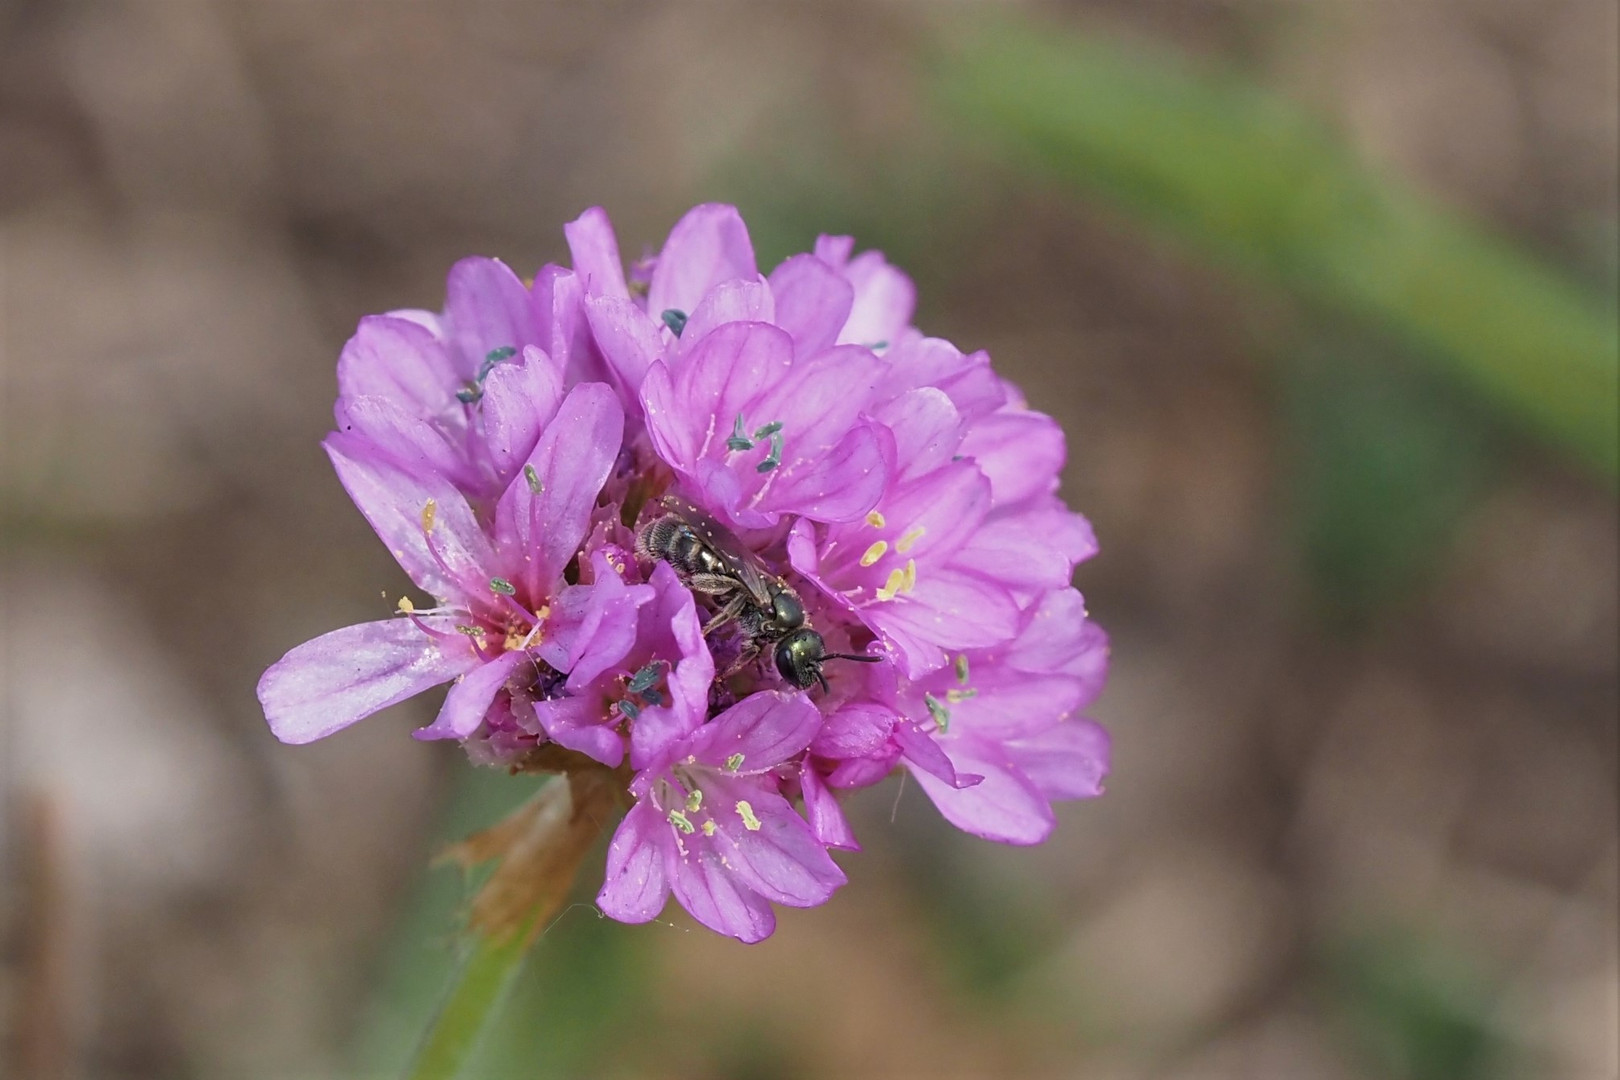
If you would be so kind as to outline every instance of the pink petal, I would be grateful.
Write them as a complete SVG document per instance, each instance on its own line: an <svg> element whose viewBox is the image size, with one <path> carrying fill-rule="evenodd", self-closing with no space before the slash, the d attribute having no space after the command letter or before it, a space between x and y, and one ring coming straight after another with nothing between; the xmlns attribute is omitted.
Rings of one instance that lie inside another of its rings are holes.
<svg viewBox="0 0 1620 1080"><path fill-rule="evenodd" d="M946 393L934 387L918 387L873 409L872 416L887 426L894 435L896 445L897 481L923 476L951 460L961 441L963 430L962 417Z"/></svg>
<svg viewBox="0 0 1620 1080"><path fill-rule="evenodd" d="M601 699L592 695L538 701L532 706L540 725L550 739L563 747L582 753L611 768L616 768L624 758L623 737L615 731Z"/></svg>
<svg viewBox="0 0 1620 1080"><path fill-rule="evenodd" d="M586 294L580 280L572 271L548 263L535 277L531 292L538 342L562 374L565 387L584 382L610 381L611 375L594 342L584 308Z"/></svg>
<svg viewBox="0 0 1620 1080"><path fill-rule="evenodd" d="M925 337L908 330L884 355L890 366L879 392L881 397L892 398L919 387L934 386L946 393L965 421L972 422L1002 406L1006 399L1006 393L990 366L988 355L982 351L966 356L947 340Z"/></svg>
<svg viewBox="0 0 1620 1080"><path fill-rule="evenodd" d="M925 772L913 771L914 777L946 819L966 832L998 842L1023 845L1039 843L1050 834L1055 821L1048 800L1026 776L1008 761L1005 753L998 754L994 748L973 746L958 740L950 740L945 748L958 770L968 770L983 776L983 781L971 787L957 788Z"/></svg>
<svg viewBox="0 0 1620 1080"><path fill-rule="evenodd" d="M984 523L954 557L959 565L981 568L998 582L1010 588L1033 591L1063 588L1071 580L1073 564L1051 540L1051 532L1043 527L1045 519L1039 516L1013 515Z"/></svg>
<svg viewBox="0 0 1620 1080"><path fill-rule="evenodd" d="M752 280L758 275L748 231L735 207L719 204L703 204L692 209L674 226L658 258L649 287L647 310L656 317L665 309L676 309L690 315L708 291L720 282L739 279Z"/></svg>
<svg viewBox="0 0 1620 1080"><path fill-rule="evenodd" d="M661 560L654 568L649 582L657 597L654 602L641 609L641 642L653 650L652 655L675 664L666 677L670 704L644 708L631 730L631 766L637 769L647 768L676 742L692 732L707 719L708 695L715 671L691 593L681 584L670 566Z"/></svg>
<svg viewBox="0 0 1620 1080"><path fill-rule="evenodd" d="M681 849L672 861L671 887L678 901L696 920L709 928L748 943L755 943L769 936L775 929L775 917L768 901L741 883L731 869L724 865L724 856L700 833L678 838Z"/></svg>
<svg viewBox="0 0 1620 1080"><path fill-rule="evenodd" d="M520 348L536 340L536 329L529 291L512 271L497 259L470 257L458 261L449 272L446 289L445 326L459 362L461 377L471 379L489 352L501 348Z"/></svg>
<svg viewBox="0 0 1620 1080"><path fill-rule="evenodd" d="M784 473L800 460L815 460L826 454L850 429L869 402L883 373L884 363L867 350L844 345L806 359L795 360L784 376L769 386L751 404L748 419L753 422L774 421L782 423Z"/></svg>
<svg viewBox="0 0 1620 1080"><path fill-rule="evenodd" d="M973 667L970 683L976 694L946 705L951 717L950 730L998 740L1028 736L1053 726L1080 706L1083 688L1079 680L1066 675L1022 672L1003 665L988 666L982 663ZM916 719L924 719L928 715L920 700L911 710ZM952 684L947 681L944 686L934 683L936 698L942 699Z"/></svg>
<svg viewBox="0 0 1620 1080"><path fill-rule="evenodd" d="M850 314L839 335L838 341L871 346L881 342L894 342L909 323L915 304L915 287L908 277L887 263L879 251L867 251L850 261L843 271L853 288L853 303Z"/></svg>
<svg viewBox="0 0 1620 1080"><path fill-rule="evenodd" d="M619 824L608 849L604 884L597 897L597 904L605 914L624 923L642 923L652 920L662 911L670 891L666 865L673 857L673 842L669 826L649 801L639 801Z"/></svg>
<svg viewBox="0 0 1620 1080"><path fill-rule="evenodd" d="M598 552L593 560L597 568L597 579L590 585L564 586L551 602L552 610L535 651L555 669L568 674L567 686L572 692L580 693L608 669L617 667L635 645L639 620L638 609L654 599L654 590L648 585L627 586L611 568L604 553Z"/></svg>
<svg viewBox="0 0 1620 1080"><path fill-rule="evenodd" d="M850 236L824 235L818 236L813 249L815 256L842 272L849 260L854 248L854 238Z"/></svg>
<svg viewBox="0 0 1620 1080"><path fill-rule="evenodd" d="M354 336L345 344L336 369L341 397L374 396L389 399L414 415L425 418L438 414L452 399L464 376L454 366L444 344L428 329L409 320L391 316L369 316L361 320Z"/></svg>
<svg viewBox="0 0 1620 1080"><path fill-rule="evenodd" d="M854 290L844 276L826 262L809 253L788 258L770 274L769 283L776 305L775 322L793 337L796 357L809 357L833 345L848 318L854 299Z"/></svg>
<svg viewBox="0 0 1620 1080"><path fill-rule="evenodd" d="M507 564L520 568L514 572L525 583L527 596L536 603L553 592L563 572L587 534L598 494L613 468L621 447L624 421L622 409L612 389L603 383L577 384L562 403L553 422L541 434L528 461L540 490L531 486L527 468L518 472L497 504L495 534Z"/></svg>
<svg viewBox="0 0 1620 1080"><path fill-rule="evenodd" d="M691 314L680 335L670 350L671 366L678 369L680 358L687 354L709 334L723 325L733 322L753 322L770 323L775 321L775 306L770 290L761 279L722 282L710 290Z"/></svg>
<svg viewBox="0 0 1620 1080"><path fill-rule="evenodd" d="M481 662L465 638L455 633L453 617L431 616L422 619L431 628L452 635L449 639L435 638L404 618L360 624L333 631L296 647L266 671L258 684L257 693L272 732L284 743L301 744L321 739L363 718L476 668Z"/></svg>
<svg viewBox="0 0 1620 1080"><path fill-rule="evenodd" d="M508 652L478 666L452 684L438 715L433 723L413 733L414 737L424 740L453 738L464 739L473 734L482 722L496 695L519 664L528 659L522 652Z"/></svg>
<svg viewBox="0 0 1620 1080"><path fill-rule="evenodd" d="M464 496L447 479L436 473L408 473L378 456L378 452L363 441L334 432L323 444L344 488L405 571L418 586L442 599L482 599L488 595L489 572L495 561L487 539ZM426 513L429 503L434 507L431 515Z"/></svg>
<svg viewBox="0 0 1620 1080"><path fill-rule="evenodd" d="M822 563L821 573L842 588L863 585L874 591L882 587L893 570L904 571L909 560L918 563L919 581L932 576L934 567L944 563L976 530L989 508L989 484L970 462L951 463L895 490L878 506L886 521L882 535L888 548L867 566L861 564L870 543L880 534L865 523L828 531L840 544ZM901 538L905 538L905 551L898 550Z"/></svg>
<svg viewBox="0 0 1620 1080"><path fill-rule="evenodd" d="M907 662L902 665L908 677L915 679L944 662L935 649L988 647L1006 641L1016 633L1020 624L1018 607L1005 589L978 576L948 568L935 568L919 575L914 589L887 602L870 604L861 609L862 618L903 650Z"/></svg>
<svg viewBox="0 0 1620 1080"><path fill-rule="evenodd" d="M899 716L893 709L875 702L857 702L844 705L826 717L810 746L811 752L822 757L843 759L867 756L881 749L889 740Z"/></svg>
<svg viewBox="0 0 1620 1080"><path fill-rule="evenodd" d="M407 411L392 399L367 396L339 398L335 410L338 431L362 438L394 465L410 473L425 474L437 473L460 485L473 486L479 481L461 449L453 444L439 427Z"/></svg>
<svg viewBox="0 0 1620 1080"><path fill-rule="evenodd" d="M1006 656L1006 663L1021 670L1035 672L1059 672L1080 679L1087 689L1082 702L1088 702L1100 691L1106 674L1110 646L1106 633L1088 618L1083 597L1076 589L1066 588L1047 593L1035 608Z"/></svg>
<svg viewBox="0 0 1620 1080"><path fill-rule="evenodd" d="M1090 720L1081 718L1062 722L1033 737L1018 740L1006 745L1013 762L1048 799L1074 799L1095 797L1103 794L1103 780L1108 774L1110 766L1110 739L1103 727Z"/></svg>
<svg viewBox="0 0 1620 1080"><path fill-rule="evenodd" d="M772 475L779 477L759 505L758 511L771 518L782 512L795 513L817 521L838 522L857 520L875 506L887 483L894 461L893 441L886 429L869 422L860 422L820 458L804 458Z"/></svg>
<svg viewBox="0 0 1620 1080"><path fill-rule="evenodd" d="M741 779L722 778L709 774L702 783L707 806L718 828L711 842L743 885L769 900L789 906L808 907L823 903L847 880L808 825L782 796ZM747 802L754 819L751 823L743 816L742 803Z"/></svg>
<svg viewBox="0 0 1620 1080"><path fill-rule="evenodd" d="M952 788L966 788L982 782L982 775L958 771L953 761L935 740L911 722L900 722L895 727L893 736L913 774L920 777L926 775Z"/></svg>
<svg viewBox="0 0 1620 1080"><path fill-rule="evenodd" d="M682 363L673 377L662 362L649 367L641 389L649 433L659 454L671 465L691 476L698 459L711 449L720 454L733 422L768 387L785 377L791 363L791 340L780 330L765 323L728 323L703 338ZM745 422L764 423L745 415Z"/></svg>
<svg viewBox="0 0 1620 1080"><path fill-rule="evenodd" d="M639 392L649 366L661 357L663 350L662 325L626 297L589 297L584 304L584 310L596 343L618 383L632 399Z"/></svg>
<svg viewBox="0 0 1620 1080"><path fill-rule="evenodd" d="M1034 411L1003 411L981 419L970 428L959 450L962 455L972 457L990 479L995 506L1015 505L1025 499L1055 491L1065 458L1063 430L1050 417Z"/></svg>
<svg viewBox="0 0 1620 1080"><path fill-rule="evenodd" d="M555 415L563 394L561 373L551 359L536 346L526 346L518 359L497 364L486 379L480 406L482 412L486 442L492 459L503 479L509 482L531 454L540 433Z"/></svg>
<svg viewBox="0 0 1620 1080"><path fill-rule="evenodd" d="M587 295L625 298L629 296L616 237L607 213L601 207L591 207L574 221L563 227L575 271L583 283Z"/></svg>
<svg viewBox="0 0 1620 1080"><path fill-rule="evenodd" d="M821 715L803 692L758 691L727 710L702 727L684 750L699 761L741 775L757 774L784 762L806 748L821 724ZM724 764L739 754L743 756L734 770Z"/></svg>
<svg viewBox="0 0 1620 1080"><path fill-rule="evenodd" d="M848 850L860 850L860 846L853 833L835 795L822 779L808 757L801 765L799 777L807 818L815 838L821 845Z"/></svg>

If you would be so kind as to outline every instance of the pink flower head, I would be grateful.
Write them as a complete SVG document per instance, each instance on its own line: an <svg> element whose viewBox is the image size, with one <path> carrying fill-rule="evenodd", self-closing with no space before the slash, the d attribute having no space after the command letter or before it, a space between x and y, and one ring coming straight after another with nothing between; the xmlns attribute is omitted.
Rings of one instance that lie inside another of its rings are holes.
<svg viewBox="0 0 1620 1080"><path fill-rule="evenodd" d="M839 799L905 768L954 825L1001 843L1038 843L1053 827L1052 801L1099 795L1109 759L1107 734L1083 715L1104 682L1108 645L1070 584L1076 565L1097 551L1089 524L1056 495L1066 450L1061 429L994 373L986 353L966 353L913 327L914 287L903 273L846 237L827 237L763 275L736 208L708 203L685 214L658 251L626 270L607 214L593 208L565 227L573 268L545 266L527 284L496 260L466 259L451 270L444 312L405 311L364 319L339 360L338 429L325 444L344 487L432 606L402 600L397 617L333 632L294 649L266 672L258 691L273 732L286 742L309 742L439 683L452 684L439 715L418 737L457 739L479 763L605 771L631 806L613 839L599 905L616 919L647 922L672 894L700 923L747 942L773 930L773 907L821 904L845 879L827 852L860 849Z"/></svg>
<svg viewBox="0 0 1620 1080"><path fill-rule="evenodd" d="M821 715L805 695L760 690L671 746L660 761L638 773L629 788L637 801L619 827L610 846L605 882L597 901L606 913L625 922L645 922L659 914L670 891L704 925L747 942L760 941L775 929L770 902L807 908L825 901L846 879L811 829L782 794L783 768L792 776L791 762L803 753L820 724Z"/></svg>

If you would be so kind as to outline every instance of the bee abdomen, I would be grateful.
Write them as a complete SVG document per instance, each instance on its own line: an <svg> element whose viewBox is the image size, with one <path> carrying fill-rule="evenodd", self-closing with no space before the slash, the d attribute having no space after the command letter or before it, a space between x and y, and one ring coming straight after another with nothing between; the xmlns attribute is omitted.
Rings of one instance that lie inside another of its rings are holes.
<svg viewBox="0 0 1620 1080"><path fill-rule="evenodd" d="M637 538L637 553L641 558L666 561L684 578L689 579L698 575L725 575L728 569L725 563L696 532L688 523L673 515L667 515L654 520L643 527Z"/></svg>

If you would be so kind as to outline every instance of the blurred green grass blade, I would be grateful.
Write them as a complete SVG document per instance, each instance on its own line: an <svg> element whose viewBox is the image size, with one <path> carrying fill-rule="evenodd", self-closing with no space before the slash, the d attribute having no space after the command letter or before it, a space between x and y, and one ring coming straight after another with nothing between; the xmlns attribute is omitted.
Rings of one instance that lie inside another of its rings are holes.
<svg viewBox="0 0 1620 1080"><path fill-rule="evenodd" d="M1375 932L1363 932L1334 943L1326 955L1321 988L1327 1013L1354 1052L1379 1075L1396 1080L1485 1080L1506 1075L1509 1049L1505 1032L1492 1020L1492 1008L1481 977L1466 956L1413 929L1388 928Z"/></svg>
<svg viewBox="0 0 1620 1080"><path fill-rule="evenodd" d="M452 1080L469 1074L466 1068L517 979L534 938L532 924L502 939L468 930L472 946L407 1075L410 1080Z"/></svg>
<svg viewBox="0 0 1620 1080"><path fill-rule="evenodd" d="M1612 477L1620 475L1620 336L1614 306L1392 180L1368 169L1303 110L1235 77L1198 71L1152 50L999 20L979 23L961 37L939 76L947 108L961 123L988 134L1024 163L1119 207L1227 263L1320 305L1386 326L1436 356L1510 414Z"/></svg>
<svg viewBox="0 0 1620 1080"><path fill-rule="evenodd" d="M1325 334L1276 364L1297 545L1319 614L1332 626L1349 630L1362 628L1385 607L1421 594L1422 581L1443 562L1451 534L1491 472L1494 463L1488 435L1491 426L1432 371L1392 360L1378 341Z"/></svg>
<svg viewBox="0 0 1620 1080"><path fill-rule="evenodd" d="M483 873L468 877L455 868L428 869L424 850L422 871L413 897L402 910L379 967L376 991L364 1014L352 1050L351 1068L356 1076L396 1076L403 1073L461 963L460 913ZM537 792L542 778L525 776L512 777L492 770L466 768L458 762L456 787L445 806L432 847L456 840L505 816Z"/></svg>

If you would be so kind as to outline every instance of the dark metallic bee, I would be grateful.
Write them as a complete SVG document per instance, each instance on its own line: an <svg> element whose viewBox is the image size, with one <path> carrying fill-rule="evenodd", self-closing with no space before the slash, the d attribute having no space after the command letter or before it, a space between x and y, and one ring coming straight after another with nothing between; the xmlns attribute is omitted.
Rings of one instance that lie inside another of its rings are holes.
<svg viewBox="0 0 1620 1080"><path fill-rule="evenodd" d="M705 635L733 620L740 625L745 645L738 667L772 644L775 668L786 681L803 690L818 682L827 690L821 667L826 660L837 658L877 663L878 657L827 652L824 638L806 623L804 607L796 592L782 579L769 573L733 534L686 501L669 495L660 501L667 512L644 525L637 536L637 554L644 559L666 561L689 588L712 598L720 608L702 629Z"/></svg>

